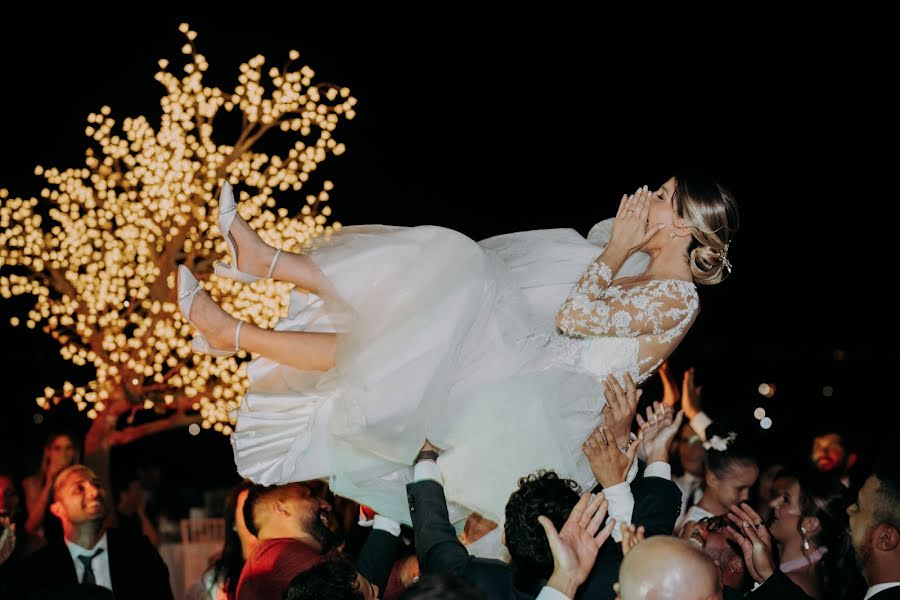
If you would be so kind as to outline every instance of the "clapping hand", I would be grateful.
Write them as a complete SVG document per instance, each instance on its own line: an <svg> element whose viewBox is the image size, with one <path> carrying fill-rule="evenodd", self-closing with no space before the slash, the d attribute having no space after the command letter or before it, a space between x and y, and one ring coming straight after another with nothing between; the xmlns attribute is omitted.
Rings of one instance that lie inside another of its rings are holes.
<svg viewBox="0 0 900 600"><path fill-rule="evenodd" d="M16 544L15 525L8 516L2 516L0 519L0 543L0 564L3 564L12 554L15 550Z"/></svg>
<svg viewBox="0 0 900 600"><path fill-rule="evenodd" d="M601 531L600 527L607 514L608 504L603 493L598 494L591 499L591 494L585 493L581 497L558 534L551 520L544 516L537 517L545 531L554 561L554 571L547 585L573 598L578 587L585 581L594 565L599 549L610 535L615 524L615 519L610 518Z"/></svg>
<svg viewBox="0 0 900 600"><path fill-rule="evenodd" d="M749 572L754 581L762 583L768 579L775 571L771 536L761 517L746 503L742 503L740 507L732 505L728 517L737 527L737 531L730 527L726 528L727 535L740 546Z"/></svg>
<svg viewBox="0 0 900 600"><path fill-rule="evenodd" d="M647 417L645 421L639 413L636 417L641 433L643 450L648 464L655 462L668 462L668 455L672 441L680 429L683 420L684 412L679 410L677 416L673 416L672 408L664 405L659 402L654 402L652 406L648 406L646 410Z"/></svg>
<svg viewBox="0 0 900 600"><path fill-rule="evenodd" d="M684 373L681 394L682 406L688 419L691 420L702 410L701 405L701 396L702 386L697 386L694 380L695 370L692 366Z"/></svg>
<svg viewBox="0 0 900 600"><path fill-rule="evenodd" d="M632 548L645 539L645 530L644 526L637 526L633 524L623 524L621 528L622 538L621 544L623 556L627 554Z"/></svg>
<svg viewBox="0 0 900 600"><path fill-rule="evenodd" d="M670 367L668 361L664 361L658 371L663 388L663 396L662 403L666 406L674 408L680 400L681 392L676 384Z"/></svg>

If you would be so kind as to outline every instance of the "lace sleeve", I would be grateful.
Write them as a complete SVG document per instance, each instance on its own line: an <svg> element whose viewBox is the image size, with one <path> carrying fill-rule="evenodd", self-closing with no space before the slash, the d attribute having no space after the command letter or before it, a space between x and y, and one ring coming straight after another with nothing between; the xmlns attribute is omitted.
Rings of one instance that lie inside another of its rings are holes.
<svg viewBox="0 0 900 600"><path fill-rule="evenodd" d="M604 292L610 285L613 275L611 268L600 260L594 260L579 279L559 310L557 316L557 325L560 331L567 335L577 337L591 334L590 323L597 320L593 318L595 304L601 301Z"/></svg>
<svg viewBox="0 0 900 600"><path fill-rule="evenodd" d="M595 336L635 337L642 335L660 336L657 342L666 342L676 339L692 321L699 308L697 293L692 282L677 280L653 280L641 285L628 289L610 285L611 271L605 264L594 262L586 271L560 309L557 320L561 332L572 337Z"/></svg>

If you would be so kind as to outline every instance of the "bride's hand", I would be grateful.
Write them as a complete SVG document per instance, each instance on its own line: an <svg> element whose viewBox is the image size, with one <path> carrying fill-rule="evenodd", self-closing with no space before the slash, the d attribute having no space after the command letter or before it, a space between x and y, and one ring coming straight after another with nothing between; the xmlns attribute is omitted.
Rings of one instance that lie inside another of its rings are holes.
<svg viewBox="0 0 900 600"><path fill-rule="evenodd" d="M665 227L665 225L648 226L648 219L649 209L653 192L649 192L646 185L631 196L623 195L613 225L610 239L609 247L630 255L639 250L657 233Z"/></svg>

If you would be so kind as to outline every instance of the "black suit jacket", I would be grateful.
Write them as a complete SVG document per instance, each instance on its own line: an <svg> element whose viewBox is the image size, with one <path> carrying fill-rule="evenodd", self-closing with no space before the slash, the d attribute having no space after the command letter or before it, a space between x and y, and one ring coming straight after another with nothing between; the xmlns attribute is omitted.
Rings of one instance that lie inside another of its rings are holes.
<svg viewBox="0 0 900 600"><path fill-rule="evenodd" d="M146 537L136 536L110 529L107 533L109 567L113 590L112 596L117 600L173 600L168 570L158 553ZM57 541L49 544L25 560L20 570L13 578L10 588L10 598L38 598L63 597L78 584L74 562L64 541Z"/></svg>
<svg viewBox="0 0 900 600"><path fill-rule="evenodd" d="M780 570L776 570L768 579L748 596L753 600L814 600L809 596Z"/></svg>
<svg viewBox="0 0 900 600"><path fill-rule="evenodd" d="M895 586L895 587L884 590L872 596L870 600L900 600L900 586Z"/></svg>
<svg viewBox="0 0 900 600"><path fill-rule="evenodd" d="M500 561L469 556L449 521L443 487L435 481L425 480L407 486L408 496L418 558L422 573L449 573L463 577L485 592L490 599L534 599L543 583L519 576L515 568ZM635 498L633 521L643 524L648 535L670 534L680 511L680 492L674 482L654 477L638 479L632 487ZM601 549L591 575L579 592L579 596L585 598L615 598L612 587L618 576L618 566L622 558L620 545L608 541Z"/></svg>
<svg viewBox="0 0 900 600"><path fill-rule="evenodd" d="M372 529L369 533L360 551L356 564L358 572L364 576L371 583L377 585L382 594L386 588L390 574L396 558L400 543L399 538L385 531Z"/></svg>
<svg viewBox="0 0 900 600"><path fill-rule="evenodd" d="M425 480L407 485L408 497L416 549L420 570L423 574L434 573L445 573L459 576L469 581L493 599L515 600L534 599L534 590L519 591L514 584L515 574L510 566L501 561L470 556L464 546L458 539L454 528L450 522L443 487L435 481Z"/></svg>
<svg viewBox="0 0 900 600"><path fill-rule="evenodd" d="M644 526L646 537L657 535L672 535L676 521L680 514L681 506L681 492L677 485L670 480L657 477L638 477L632 482L631 487L635 502L632 517L632 523ZM616 595L613 590L613 584L618 581L619 567L623 558L621 545L609 541L602 546L594 568L589 578L579 589L576 599L593 600L614 599Z"/></svg>

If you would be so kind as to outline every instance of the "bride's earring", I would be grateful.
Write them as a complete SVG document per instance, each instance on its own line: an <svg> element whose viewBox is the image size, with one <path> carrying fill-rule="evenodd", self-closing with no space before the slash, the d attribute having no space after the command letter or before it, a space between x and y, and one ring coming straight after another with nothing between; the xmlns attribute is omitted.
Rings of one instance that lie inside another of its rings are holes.
<svg viewBox="0 0 900 600"><path fill-rule="evenodd" d="M668 236L670 239L674 239L676 236L676 235L675 231L671 231Z"/></svg>

